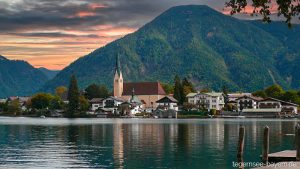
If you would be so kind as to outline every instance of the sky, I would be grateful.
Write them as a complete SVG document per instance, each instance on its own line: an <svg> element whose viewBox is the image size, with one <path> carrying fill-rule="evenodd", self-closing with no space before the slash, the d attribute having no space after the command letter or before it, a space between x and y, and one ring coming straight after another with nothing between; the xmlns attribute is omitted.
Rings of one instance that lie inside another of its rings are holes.
<svg viewBox="0 0 300 169"><path fill-rule="evenodd" d="M173 6L194 4L207 5L224 13L228 13L224 8L225 0L0 0L0 54L10 59L26 60L35 67L45 67L49 69L58 70L62 69L77 59L108 43L125 35L133 32L166 10ZM242 18L247 18L247 16L242 16Z"/></svg>

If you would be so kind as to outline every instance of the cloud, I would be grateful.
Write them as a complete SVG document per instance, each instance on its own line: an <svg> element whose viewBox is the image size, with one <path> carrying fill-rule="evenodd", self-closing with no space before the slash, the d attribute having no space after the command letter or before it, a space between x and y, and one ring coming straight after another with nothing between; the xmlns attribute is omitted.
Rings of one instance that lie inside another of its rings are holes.
<svg viewBox="0 0 300 169"><path fill-rule="evenodd" d="M0 53L9 58L20 59L24 59L35 65L56 69L61 69L78 58L112 41L136 30L169 8L175 6L192 4L207 5L220 11L224 8L225 0L128 0L13 0L9 1L5 0L0 0ZM245 18L250 16L239 15L238 18Z"/></svg>

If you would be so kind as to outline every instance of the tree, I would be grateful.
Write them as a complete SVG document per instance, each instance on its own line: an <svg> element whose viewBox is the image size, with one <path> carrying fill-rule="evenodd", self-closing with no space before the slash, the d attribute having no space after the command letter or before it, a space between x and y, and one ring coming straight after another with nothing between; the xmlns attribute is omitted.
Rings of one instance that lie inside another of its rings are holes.
<svg viewBox="0 0 300 169"><path fill-rule="evenodd" d="M177 75L175 76L174 93L174 98L178 100L178 101L181 106L183 102L182 99L182 86L180 77Z"/></svg>
<svg viewBox="0 0 300 169"><path fill-rule="evenodd" d="M7 112L10 114L15 115L19 115L21 113L21 109L20 104L18 99L14 99L16 100L13 100L8 103Z"/></svg>
<svg viewBox="0 0 300 169"><path fill-rule="evenodd" d="M204 88L200 90L200 93L207 93L211 91L211 90L207 88Z"/></svg>
<svg viewBox="0 0 300 169"><path fill-rule="evenodd" d="M87 99L100 98L105 98L109 96L109 92L106 86L102 85L98 86L98 85L94 83L94 84L89 85L85 90L85 95Z"/></svg>
<svg viewBox="0 0 300 169"><path fill-rule="evenodd" d="M187 78L184 78L182 84L183 88L183 92L184 96L185 96L190 93L193 92L195 92L195 90L193 85L190 81L189 82Z"/></svg>
<svg viewBox="0 0 300 169"><path fill-rule="evenodd" d="M90 85L85 89L85 95L88 99L99 98L100 98L100 89L98 85L94 83Z"/></svg>
<svg viewBox="0 0 300 169"><path fill-rule="evenodd" d="M7 112L8 110L8 101L4 102L6 103L0 103L0 112Z"/></svg>
<svg viewBox="0 0 300 169"><path fill-rule="evenodd" d="M186 102L184 103L183 104L183 109L187 111L191 111L192 109L196 109L197 107L198 106L192 103Z"/></svg>
<svg viewBox="0 0 300 169"><path fill-rule="evenodd" d="M299 95L298 97L297 91L293 91L291 90L286 92L282 95L281 99L285 101L299 104L300 100Z"/></svg>
<svg viewBox="0 0 300 169"><path fill-rule="evenodd" d="M53 96L51 100L50 99L49 107L51 110L60 109L62 109L64 104L62 100L59 96Z"/></svg>
<svg viewBox="0 0 300 169"><path fill-rule="evenodd" d="M252 2L251 6L253 7L253 11L251 13L252 15L257 14L261 14L263 17L263 21L266 22L271 22L270 15L272 14L271 9L273 7L277 5L277 12L278 16L284 15L282 16L287 20L285 21L290 27L291 25L291 21L293 17L299 16L300 12L300 0L276 0L276 3L275 0L252 0ZM231 8L231 15L243 12L243 11L249 4L248 5L249 0L230 0L224 4L226 5L224 6ZM273 3L274 5L271 4Z"/></svg>
<svg viewBox="0 0 300 169"><path fill-rule="evenodd" d="M50 102L53 98L54 97L50 94L46 93L39 93L35 95L31 98L31 107L35 109L44 109L49 108Z"/></svg>
<svg viewBox="0 0 300 169"><path fill-rule="evenodd" d="M228 91L227 86L223 85L222 90L223 95L224 99L224 104L225 102L224 108L227 110L229 110L229 105L228 104L229 100L228 95L229 92Z"/></svg>
<svg viewBox="0 0 300 169"><path fill-rule="evenodd" d="M110 96L110 94L108 89L105 85L101 85L99 86L100 92L100 96L99 94L100 98L108 98L106 97Z"/></svg>
<svg viewBox="0 0 300 169"><path fill-rule="evenodd" d="M79 107L80 111L85 111L89 110L90 105L87 99L82 95L80 95L79 98Z"/></svg>
<svg viewBox="0 0 300 169"><path fill-rule="evenodd" d="M163 88L167 95L168 94L173 94L174 92L174 86L168 83L161 83L161 84Z"/></svg>
<svg viewBox="0 0 300 169"><path fill-rule="evenodd" d="M281 97L284 93L284 91L280 85L276 84L275 85L269 86L269 87L265 89L265 92L268 97L272 97L275 98L280 99Z"/></svg>
<svg viewBox="0 0 300 169"><path fill-rule="evenodd" d="M258 90L260 91L253 92L252 95L255 96L265 98L267 97L267 95L264 90Z"/></svg>
<svg viewBox="0 0 300 169"><path fill-rule="evenodd" d="M187 100L186 96L190 93L195 92L195 90L193 85L190 81L189 82L187 78L184 78L182 82L182 92L181 90L182 98L182 102L187 102Z"/></svg>
<svg viewBox="0 0 300 169"><path fill-rule="evenodd" d="M61 98L63 98L63 94L64 96L65 92L66 94L68 89L64 86L60 86L56 88L55 93L55 94Z"/></svg>
<svg viewBox="0 0 300 169"><path fill-rule="evenodd" d="M79 108L79 89L77 84L77 80L75 76L76 75L72 75L70 81L68 95L69 104L68 105L68 114L67 116L71 118L75 116L73 115L78 112Z"/></svg>

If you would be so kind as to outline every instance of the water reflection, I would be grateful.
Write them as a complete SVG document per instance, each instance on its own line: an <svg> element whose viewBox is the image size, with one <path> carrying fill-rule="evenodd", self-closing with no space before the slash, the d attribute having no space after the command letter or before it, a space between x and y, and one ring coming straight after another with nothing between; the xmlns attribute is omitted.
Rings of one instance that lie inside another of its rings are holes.
<svg viewBox="0 0 300 169"><path fill-rule="evenodd" d="M108 122L93 120L94 123L87 122L85 118L82 123L79 118L73 123L62 121L63 125L59 123L43 125L24 124L20 125L11 122L2 124L0 118L0 168L121 168L209 168L231 168L232 161L236 161L236 148L239 128L241 124L246 126L245 154L244 161L260 161L259 156L261 151L263 127L267 124L270 128L270 152L286 149L293 149L293 143L294 137L284 135L294 132L294 127L298 121L264 120L224 120L220 119L212 120L119 120L112 120Z"/></svg>

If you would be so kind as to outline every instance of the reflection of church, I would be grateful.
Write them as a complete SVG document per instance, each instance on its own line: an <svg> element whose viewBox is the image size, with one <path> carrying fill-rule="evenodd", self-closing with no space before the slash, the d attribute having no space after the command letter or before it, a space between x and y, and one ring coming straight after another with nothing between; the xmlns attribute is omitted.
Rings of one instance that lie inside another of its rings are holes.
<svg viewBox="0 0 300 169"><path fill-rule="evenodd" d="M120 97L126 100L128 100L132 98L133 91L134 91L134 95L137 96L140 101L144 104L145 104L145 108L156 108L157 106L156 100L157 101L165 96L166 94L164 90L159 82L134 82L124 83L119 60L119 58L117 55L116 63L114 79L114 97Z"/></svg>

